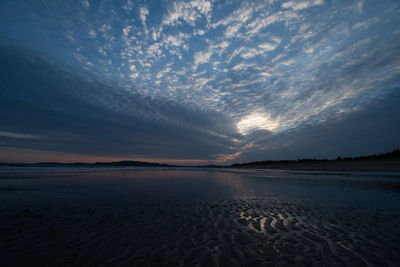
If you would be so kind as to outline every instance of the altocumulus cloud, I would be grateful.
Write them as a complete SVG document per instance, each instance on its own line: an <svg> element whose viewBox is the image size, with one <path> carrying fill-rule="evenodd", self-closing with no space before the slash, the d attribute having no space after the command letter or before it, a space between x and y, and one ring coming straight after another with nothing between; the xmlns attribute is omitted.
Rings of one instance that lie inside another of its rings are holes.
<svg viewBox="0 0 400 267"><path fill-rule="evenodd" d="M183 162L188 159L205 160L217 160L236 151L232 149L235 131L234 124L230 118L220 113L183 106L169 100L153 99L128 92L117 86L106 85L90 75L74 73L57 64L48 62L31 51L4 42L0 47L1 72L0 111L0 146L24 148L36 150L57 151L71 153L80 153L88 155L101 155L136 158L179 159Z"/></svg>
<svg viewBox="0 0 400 267"><path fill-rule="evenodd" d="M381 152L398 146L398 109L393 101L397 100L400 80L400 2L393 0L348 0L224 1L193 0L189 1L70 1L0 1L0 31L15 43L3 41L2 49L0 146L137 158L172 158L217 161L240 161L303 156L329 156Z"/></svg>

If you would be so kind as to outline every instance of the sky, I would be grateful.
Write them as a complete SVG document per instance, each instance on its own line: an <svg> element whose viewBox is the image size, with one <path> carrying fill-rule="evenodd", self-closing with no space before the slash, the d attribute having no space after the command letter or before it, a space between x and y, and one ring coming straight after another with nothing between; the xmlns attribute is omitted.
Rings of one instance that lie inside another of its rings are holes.
<svg viewBox="0 0 400 267"><path fill-rule="evenodd" d="M400 147L400 1L372 0L229 1L203 0L181 1L127 1L95 0L10 1L4 0L0 2L0 162L19 162L57 161L61 162L135 160L188 165L227 164L259 160L309 158L330 158L387 152Z"/></svg>

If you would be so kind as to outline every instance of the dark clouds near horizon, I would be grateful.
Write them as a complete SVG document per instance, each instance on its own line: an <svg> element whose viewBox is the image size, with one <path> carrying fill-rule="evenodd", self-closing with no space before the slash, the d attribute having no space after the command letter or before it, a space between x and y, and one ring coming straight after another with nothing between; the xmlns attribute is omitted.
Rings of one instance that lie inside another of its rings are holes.
<svg viewBox="0 0 400 267"><path fill-rule="evenodd" d="M386 152L400 146L400 16L396 10L400 5L394 1L339 1L250 1L226 3L217 1L195 0L165 2L159 7L146 2L127 1L118 5L108 1L76 1L48 4L1 2L0 78L0 158L6 162L7 156L1 149L30 149L35 162L34 151L47 151L113 158L171 160L187 164L239 162L270 159L291 159L307 157L328 158ZM67 18L70 12L76 15L74 21ZM29 7L32 14L24 13Z"/></svg>
<svg viewBox="0 0 400 267"><path fill-rule="evenodd" d="M165 99L154 99L136 94L128 93L120 88L102 83L88 73L74 73L58 64L51 64L32 52L9 44L1 44L0 49L0 58L2 63L0 100L1 110L0 121L2 126L0 133L0 145L13 147L74 153L81 153L89 155L105 155L113 157L142 157L192 159L209 159L224 156L218 154L231 154L235 130L231 119L216 112L202 110L194 107L187 107Z"/></svg>

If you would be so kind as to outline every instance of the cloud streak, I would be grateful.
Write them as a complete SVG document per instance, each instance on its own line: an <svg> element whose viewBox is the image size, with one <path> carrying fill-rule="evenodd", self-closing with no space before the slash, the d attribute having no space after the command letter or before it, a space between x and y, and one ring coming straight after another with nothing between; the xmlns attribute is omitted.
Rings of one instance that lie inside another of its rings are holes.
<svg viewBox="0 0 400 267"><path fill-rule="evenodd" d="M21 133L11 132L0 131L0 137L12 138L21 139L41 139L41 137L39 136L25 133Z"/></svg>

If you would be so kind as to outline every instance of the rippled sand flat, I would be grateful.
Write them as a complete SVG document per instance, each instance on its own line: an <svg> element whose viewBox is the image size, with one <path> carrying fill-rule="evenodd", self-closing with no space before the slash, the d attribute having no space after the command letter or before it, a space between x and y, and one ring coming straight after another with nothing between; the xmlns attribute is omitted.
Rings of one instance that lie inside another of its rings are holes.
<svg viewBox="0 0 400 267"><path fill-rule="evenodd" d="M347 203L334 206L302 197L283 197L259 192L254 196L247 197L241 194L218 198L184 198L167 196L159 199L145 198L135 198L121 201L114 205L95 205L95 200L86 199L85 204L68 201L68 197L75 189L67 191L67 196L54 202L31 202L36 198L41 198L53 189L39 190L41 194L23 198L24 192L15 187L12 191L2 192L1 197L8 197L14 205L2 205L0 212L0 265L11 266L159 266L361 266L397 266L400 261L400 221L397 213L384 208L365 208ZM103 203L117 201L114 195ZM21 194L20 202L15 195Z"/></svg>

